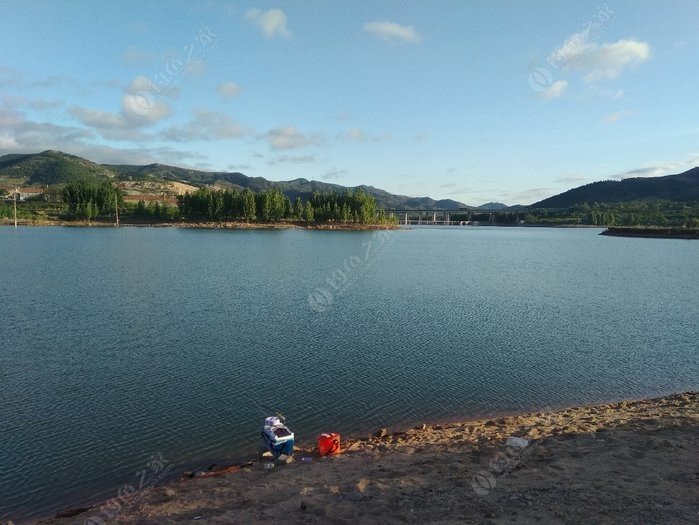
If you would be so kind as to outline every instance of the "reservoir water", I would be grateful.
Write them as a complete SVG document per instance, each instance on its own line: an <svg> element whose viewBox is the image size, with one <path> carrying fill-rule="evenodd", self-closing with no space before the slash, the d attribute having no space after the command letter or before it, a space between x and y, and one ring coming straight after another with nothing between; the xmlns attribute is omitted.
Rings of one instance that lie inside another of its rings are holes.
<svg viewBox="0 0 699 525"><path fill-rule="evenodd" d="M116 497L120 487L133 481L155 458L163 458L174 475L186 468L239 459L255 452L262 418L281 411L301 444L311 444L322 430L357 436L384 426L399 428L420 422L474 418L492 414L657 395L698 388L699 241L603 237L594 229L490 228L428 228L382 233L290 230L244 231L161 228L1 228L0 234L0 520L19 520L100 499Z"/></svg>

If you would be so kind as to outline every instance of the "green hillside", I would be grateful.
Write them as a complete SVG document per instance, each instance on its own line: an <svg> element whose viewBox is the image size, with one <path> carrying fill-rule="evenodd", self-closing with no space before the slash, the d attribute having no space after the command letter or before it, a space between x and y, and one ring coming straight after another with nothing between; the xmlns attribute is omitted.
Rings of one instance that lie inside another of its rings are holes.
<svg viewBox="0 0 699 525"><path fill-rule="evenodd" d="M634 201L673 201L684 202L699 201L699 166L681 174L658 177L636 178L630 178L617 181L604 181L592 183L572 189L560 194L532 204L529 208L568 208L588 203L618 203Z"/></svg>
<svg viewBox="0 0 699 525"><path fill-rule="evenodd" d="M11 154L0 156L0 183L7 183L25 186L41 186L59 184L78 179L97 179L112 178L116 175L108 168L79 157L52 150L48 150L37 154Z"/></svg>

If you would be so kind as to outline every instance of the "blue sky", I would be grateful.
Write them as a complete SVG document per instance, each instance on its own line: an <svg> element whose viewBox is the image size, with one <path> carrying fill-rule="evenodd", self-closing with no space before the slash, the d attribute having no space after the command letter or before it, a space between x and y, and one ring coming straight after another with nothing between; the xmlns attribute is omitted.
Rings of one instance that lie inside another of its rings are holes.
<svg viewBox="0 0 699 525"><path fill-rule="evenodd" d="M657 3L649 1L569 2L535 1L335 1L331 0L118 2L2 0L4 24L0 37L0 154L57 149L99 162L142 164L157 162L208 170L237 171L275 181L302 177L347 185L368 184L404 195L451 198L474 206L489 201L526 204L594 180L677 173L699 164L699 2L692 0Z"/></svg>

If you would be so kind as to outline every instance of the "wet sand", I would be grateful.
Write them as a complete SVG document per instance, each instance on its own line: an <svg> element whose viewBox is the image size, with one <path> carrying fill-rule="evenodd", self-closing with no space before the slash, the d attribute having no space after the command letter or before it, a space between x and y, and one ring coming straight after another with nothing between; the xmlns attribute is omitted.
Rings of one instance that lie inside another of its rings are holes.
<svg viewBox="0 0 699 525"><path fill-rule="evenodd" d="M70 518L41 521L55 525L117 523L123 524L228 523L682 523L699 523L699 393L691 392L654 399L580 407L444 425L426 425L403 431L382 431L367 439L344 441L342 455L319 458L312 449L297 449L292 464L280 464L267 471L263 460L218 476L187 479L136 493L107 507L96 506Z"/></svg>

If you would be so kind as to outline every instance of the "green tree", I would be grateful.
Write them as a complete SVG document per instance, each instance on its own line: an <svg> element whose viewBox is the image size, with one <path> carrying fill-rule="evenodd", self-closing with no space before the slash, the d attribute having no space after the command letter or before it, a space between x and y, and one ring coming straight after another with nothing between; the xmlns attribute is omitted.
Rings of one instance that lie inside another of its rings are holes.
<svg viewBox="0 0 699 525"><path fill-rule="evenodd" d="M255 220L257 211L256 209L255 194L250 190L246 188L242 193L242 215L244 219L249 220Z"/></svg>
<svg viewBox="0 0 699 525"><path fill-rule="evenodd" d="M75 180L67 183L64 188L63 193L63 199L68 206L70 211L78 218L90 220L100 216L110 214L115 208L115 206L123 206L123 197L120 190L107 181Z"/></svg>
<svg viewBox="0 0 699 525"><path fill-rule="evenodd" d="M315 217L314 216L314 209L312 203L308 201L305 208L304 213L303 219L308 223L310 223L314 222Z"/></svg>
<svg viewBox="0 0 699 525"><path fill-rule="evenodd" d="M294 204L293 213L293 218L297 220L302 220L304 216L304 205L302 200L300 196L298 196Z"/></svg>

